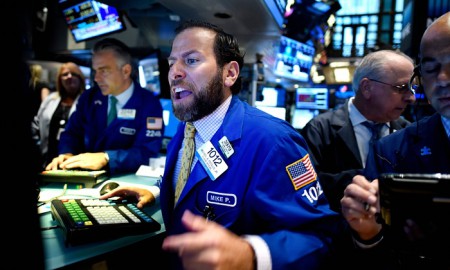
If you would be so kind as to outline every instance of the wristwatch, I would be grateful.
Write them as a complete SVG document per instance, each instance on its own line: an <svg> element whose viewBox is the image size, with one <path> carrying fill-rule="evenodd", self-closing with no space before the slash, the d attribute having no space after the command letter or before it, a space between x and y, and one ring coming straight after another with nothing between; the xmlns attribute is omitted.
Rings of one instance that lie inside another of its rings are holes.
<svg viewBox="0 0 450 270"><path fill-rule="evenodd" d="M110 161L109 156L107 152L104 152L104 156L108 164L109 163L109 159Z"/></svg>

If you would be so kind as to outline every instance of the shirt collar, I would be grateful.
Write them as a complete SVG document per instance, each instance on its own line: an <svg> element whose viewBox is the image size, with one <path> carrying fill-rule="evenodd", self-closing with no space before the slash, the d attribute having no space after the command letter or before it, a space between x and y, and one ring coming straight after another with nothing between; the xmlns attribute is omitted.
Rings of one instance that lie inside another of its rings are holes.
<svg viewBox="0 0 450 270"><path fill-rule="evenodd" d="M348 105L349 117L353 126L353 127L362 123L363 122L367 121L367 120L360 112L353 103L354 97L351 97L348 103Z"/></svg>
<svg viewBox="0 0 450 270"><path fill-rule="evenodd" d="M133 93L134 89L134 82L132 82L128 88L124 91L115 97L116 97L118 102L117 103L120 108L122 108L131 97Z"/></svg>
<svg viewBox="0 0 450 270"><path fill-rule="evenodd" d="M209 141L219 128L222 124L231 102L232 96L231 94L219 107L210 114L198 120L193 122L199 136L205 142Z"/></svg>
<svg viewBox="0 0 450 270"><path fill-rule="evenodd" d="M374 121L369 120L364 116L363 116L353 103L354 97L351 97L349 100L348 105L349 117L352 123L353 127L362 123L366 121L372 122ZM384 124L387 126L390 127L390 123L388 122Z"/></svg>
<svg viewBox="0 0 450 270"><path fill-rule="evenodd" d="M449 137L450 139L450 118L447 118L442 115L441 114L441 119L445 130L447 135L447 137Z"/></svg>

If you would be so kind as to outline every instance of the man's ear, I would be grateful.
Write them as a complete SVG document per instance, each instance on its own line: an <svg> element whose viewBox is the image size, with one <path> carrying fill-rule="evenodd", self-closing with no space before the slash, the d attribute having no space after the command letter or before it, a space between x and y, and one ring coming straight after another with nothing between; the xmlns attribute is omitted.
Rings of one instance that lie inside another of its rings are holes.
<svg viewBox="0 0 450 270"><path fill-rule="evenodd" d="M358 92L360 92L365 98L369 98L371 94L371 84L369 79L365 78L363 78L360 82Z"/></svg>
<svg viewBox="0 0 450 270"><path fill-rule="evenodd" d="M125 64L122 68L122 73L127 76L131 77L132 68L130 64Z"/></svg>
<svg viewBox="0 0 450 270"><path fill-rule="evenodd" d="M236 81L238 79L240 70L239 69L239 64L235 61L231 61L231 62L226 64L224 67L224 76L225 74L224 85L227 87L231 87Z"/></svg>

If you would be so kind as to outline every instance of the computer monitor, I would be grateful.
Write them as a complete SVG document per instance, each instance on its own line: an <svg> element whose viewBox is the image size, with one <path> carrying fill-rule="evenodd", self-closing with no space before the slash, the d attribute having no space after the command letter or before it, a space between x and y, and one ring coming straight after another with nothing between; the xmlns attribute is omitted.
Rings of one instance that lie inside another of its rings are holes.
<svg viewBox="0 0 450 270"><path fill-rule="evenodd" d="M159 57L159 51L155 51L145 57L141 58L138 63L139 78L139 82L142 87L148 89L156 95L161 95L161 82L160 78Z"/></svg>
<svg viewBox="0 0 450 270"><path fill-rule="evenodd" d="M273 87L263 86L261 92L261 97L255 101L255 106L262 106L281 107L286 107L286 89L278 87Z"/></svg>
<svg viewBox="0 0 450 270"><path fill-rule="evenodd" d="M292 113L291 120L291 125L295 128L299 130L303 129L304 126L312 119L320 113L318 109L294 109Z"/></svg>
<svg viewBox="0 0 450 270"><path fill-rule="evenodd" d="M255 107L273 116L283 120L286 120L286 108L282 107L263 106L257 106Z"/></svg>
<svg viewBox="0 0 450 270"><path fill-rule="evenodd" d="M300 109L307 109L324 110L328 110L328 87L304 87L296 89L295 100L295 108Z"/></svg>
<svg viewBox="0 0 450 270"><path fill-rule="evenodd" d="M171 99L160 98L160 102L163 108L163 120L165 127L164 133L164 137L170 139L174 136L177 130L178 125L180 122L175 116L173 112L172 102Z"/></svg>
<svg viewBox="0 0 450 270"><path fill-rule="evenodd" d="M121 16L115 7L93 0L59 0L58 4L67 25L75 41L76 42L80 42L103 36L114 33L120 32L126 30L125 24Z"/></svg>
<svg viewBox="0 0 450 270"><path fill-rule="evenodd" d="M314 61L315 51L314 46L294 40L285 36L281 36L279 43L278 49L273 70L274 74L281 77L301 82L308 82L310 79L310 71Z"/></svg>

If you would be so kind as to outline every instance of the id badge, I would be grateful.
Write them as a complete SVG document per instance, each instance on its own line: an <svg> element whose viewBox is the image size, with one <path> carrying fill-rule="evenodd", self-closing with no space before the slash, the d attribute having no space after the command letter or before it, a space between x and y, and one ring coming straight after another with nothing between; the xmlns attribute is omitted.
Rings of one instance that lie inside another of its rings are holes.
<svg viewBox="0 0 450 270"><path fill-rule="evenodd" d="M220 175L228 169L228 166L225 161L210 141L206 143L196 151L196 157L197 157L208 174L213 181L217 179Z"/></svg>

